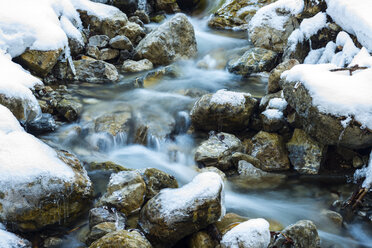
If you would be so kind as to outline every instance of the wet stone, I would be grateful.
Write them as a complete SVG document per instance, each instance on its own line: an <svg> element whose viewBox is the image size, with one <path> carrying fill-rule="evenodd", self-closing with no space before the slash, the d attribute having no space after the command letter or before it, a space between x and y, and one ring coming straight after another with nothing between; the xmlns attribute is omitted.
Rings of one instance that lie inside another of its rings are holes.
<svg viewBox="0 0 372 248"><path fill-rule="evenodd" d="M97 48L102 48L106 47L109 43L110 38L106 35L95 35L89 38L88 46L99 47Z"/></svg>

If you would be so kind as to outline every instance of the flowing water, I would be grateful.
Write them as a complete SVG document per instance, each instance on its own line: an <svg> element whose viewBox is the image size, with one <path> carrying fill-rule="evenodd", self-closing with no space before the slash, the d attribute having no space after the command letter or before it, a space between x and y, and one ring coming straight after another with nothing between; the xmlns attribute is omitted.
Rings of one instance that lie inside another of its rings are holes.
<svg viewBox="0 0 372 248"><path fill-rule="evenodd" d="M190 181L196 174L193 153L195 148L201 139L186 132L190 124L188 112L199 95L223 89L248 92L257 97L262 96L267 82L267 74L258 74L246 79L228 73L221 65L230 57L241 52L241 48L250 46L245 33L235 33L217 32L207 29L205 18L191 18L196 32L198 47L198 57L193 60L177 63L175 68L177 76L168 77L146 84L144 88L130 89L131 82L137 75L124 75L119 84L96 86L85 84L73 86L77 95L84 100L84 112L81 120L76 123L62 126L55 133L42 137L50 144L73 152L79 156L81 160L89 162L111 161L130 168L139 168L154 167L174 175L181 185ZM261 217L276 221L285 226L302 219L312 219L318 226L322 240L322 247L371 247L371 233L365 233L362 224L349 225L347 229L340 230L320 216L321 209L328 209L333 200L334 192L350 191L346 185L322 185L316 182L306 183L294 178L277 187L255 190L229 181L226 186L225 204L228 211L249 217ZM114 138L106 133L92 132L93 120L103 114L125 111L129 108L135 120L146 122L150 127L146 145L133 144L134 135L130 132L121 133ZM95 184L97 194L103 193L108 175L101 171L88 172ZM84 245L79 240L79 231L65 237L64 247L77 247ZM197 66L201 59L204 66L210 69L202 69Z"/></svg>

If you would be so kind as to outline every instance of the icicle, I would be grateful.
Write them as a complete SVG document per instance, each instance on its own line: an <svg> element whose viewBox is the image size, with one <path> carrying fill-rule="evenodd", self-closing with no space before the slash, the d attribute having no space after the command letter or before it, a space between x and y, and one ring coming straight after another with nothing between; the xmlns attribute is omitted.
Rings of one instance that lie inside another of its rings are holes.
<svg viewBox="0 0 372 248"><path fill-rule="evenodd" d="M69 46L66 46L65 49L65 59L68 63L74 76L76 76L76 69L75 69L71 55L71 52Z"/></svg>

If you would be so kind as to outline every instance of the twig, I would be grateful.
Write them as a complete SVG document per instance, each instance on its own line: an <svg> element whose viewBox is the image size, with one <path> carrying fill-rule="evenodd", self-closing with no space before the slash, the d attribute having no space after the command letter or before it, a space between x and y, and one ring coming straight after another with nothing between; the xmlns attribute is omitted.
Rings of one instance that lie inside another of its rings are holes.
<svg viewBox="0 0 372 248"><path fill-rule="evenodd" d="M341 68L336 69L332 69L330 70L331 72L344 71L349 71L350 76L352 76L352 73L357 70L369 69L367 68L369 67L359 67L358 64L355 65L351 67Z"/></svg>

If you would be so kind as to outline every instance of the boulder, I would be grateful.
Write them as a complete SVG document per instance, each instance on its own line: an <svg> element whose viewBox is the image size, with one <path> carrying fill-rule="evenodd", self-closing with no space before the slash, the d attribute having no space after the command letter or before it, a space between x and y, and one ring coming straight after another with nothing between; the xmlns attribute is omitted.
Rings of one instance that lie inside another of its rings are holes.
<svg viewBox="0 0 372 248"><path fill-rule="evenodd" d="M239 152L243 150L243 147L241 142L238 138L231 134L225 133L219 133L215 135L211 135L207 141L202 142L195 152L195 161L202 164L206 167L213 166L223 171L230 169L233 165L232 156L234 152Z"/></svg>
<svg viewBox="0 0 372 248"><path fill-rule="evenodd" d="M95 208L94 208L89 211L89 228L92 229L92 227L97 225L101 223L109 223L107 222L115 223L118 229L124 229L126 225L127 218L126 217L123 213L117 211L106 206Z"/></svg>
<svg viewBox="0 0 372 248"><path fill-rule="evenodd" d="M325 155L325 147L321 144L312 139L307 133L300 129L295 129L295 130L291 139L286 145L289 153L289 158L295 170L302 174L318 174L320 167Z"/></svg>
<svg viewBox="0 0 372 248"><path fill-rule="evenodd" d="M32 247L32 243L25 239L21 238L18 236L12 233L5 230L2 230L0 227L0 247L5 248L30 248Z"/></svg>
<svg viewBox="0 0 372 248"><path fill-rule="evenodd" d="M321 112L318 107L313 105L313 100L307 88L300 82L291 82L284 79L281 83L286 101L296 111L298 119L304 131L317 141L325 145L333 145L342 146L353 149L369 147L372 145L372 131L365 129L361 129L361 125L352 119L347 126L343 122L348 116L341 117L335 116Z"/></svg>
<svg viewBox="0 0 372 248"><path fill-rule="evenodd" d="M140 72L149 70L153 69L153 65L152 62L147 59L145 59L138 61L128 60L124 61L122 68L123 71L126 72Z"/></svg>
<svg viewBox="0 0 372 248"><path fill-rule="evenodd" d="M107 35L95 35L90 37L88 42L88 46L91 46L99 48L103 48L108 46L110 39Z"/></svg>
<svg viewBox="0 0 372 248"><path fill-rule="evenodd" d="M119 58L119 50L110 48L103 48L102 50L101 48L99 55L99 59L105 61L116 59L118 56Z"/></svg>
<svg viewBox="0 0 372 248"><path fill-rule="evenodd" d="M168 188L178 188L178 183L174 176L172 176L166 173L155 168L148 168L140 170L139 171L140 173L145 182L146 186L146 194L145 201L146 201L152 198L159 193L161 189Z"/></svg>
<svg viewBox="0 0 372 248"><path fill-rule="evenodd" d="M242 57L231 59L227 64L227 68L230 72L241 75L246 77L253 73L261 72L266 71L271 71L275 67L278 60L278 53L262 48L252 48L245 52Z"/></svg>
<svg viewBox="0 0 372 248"><path fill-rule="evenodd" d="M190 113L193 126L197 129L207 131L214 130L218 131L235 132L241 131L247 129L252 114L256 106L257 102L249 93L244 93L220 90L213 94L207 94L201 97L194 105Z"/></svg>
<svg viewBox="0 0 372 248"><path fill-rule="evenodd" d="M81 59L83 60L73 61L76 72L76 79L79 81L85 81L93 83L116 82L119 77L117 69L111 64L98 60L89 60Z"/></svg>
<svg viewBox="0 0 372 248"><path fill-rule="evenodd" d="M147 238L151 241L154 246L171 246L186 236L196 232L206 227L210 224L216 222L220 217L224 215L223 198L223 183L221 178L218 174L211 172L206 172L198 175L189 183L178 189L164 189L158 194L146 203L142 209L140 214L139 225L144 232Z"/></svg>
<svg viewBox="0 0 372 248"><path fill-rule="evenodd" d="M136 49L137 55L140 59L147 58L155 65L167 65L179 59L186 59L194 57L197 53L197 49L194 29L185 14L178 14L158 27L146 36L138 45Z"/></svg>
<svg viewBox="0 0 372 248"><path fill-rule="evenodd" d="M97 206L106 206L113 207L127 216L136 212L140 209L144 201L146 190L146 185L144 181L139 173L135 171L124 171L111 175L110 180L108 184L106 193L98 200Z"/></svg>
<svg viewBox="0 0 372 248"><path fill-rule="evenodd" d="M104 236L90 245L89 248L123 248L121 247L130 248L152 248L152 246L147 239L143 237L138 231L134 230L130 231L125 230L122 230L118 231L112 232Z"/></svg>
<svg viewBox="0 0 372 248"><path fill-rule="evenodd" d="M94 15L94 13L80 10L79 11L82 22L85 28L89 29L91 35L106 35L110 38L116 37L115 36L120 34L120 29L125 26L128 22L128 18L127 18L126 14L115 8L110 7L108 8L112 8L109 15L108 15L103 18L100 16Z"/></svg>
<svg viewBox="0 0 372 248"><path fill-rule="evenodd" d="M122 35L117 35L119 36L116 36L109 41L109 43L112 48L117 49L131 51L133 50L133 46L132 43L126 36Z"/></svg>
<svg viewBox="0 0 372 248"><path fill-rule="evenodd" d="M31 71L34 74L42 78L46 76L53 68L57 62L58 59L62 52L62 48L57 50L44 51L34 50L28 50L15 59L18 62L27 69Z"/></svg>
<svg viewBox="0 0 372 248"><path fill-rule="evenodd" d="M289 36L299 25L295 15L302 11L301 5L301 1L293 0L295 1L288 3L295 5L293 9L293 6L286 8L285 3L281 2L275 2L260 9L250 21L248 29L250 39L255 47L260 47L272 50L279 53L283 53L285 47Z"/></svg>
<svg viewBox="0 0 372 248"><path fill-rule="evenodd" d="M107 133L114 137L124 134L128 134L132 128L132 108L128 105L119 104L121 106L113 106L111 110L97 117L93 121L94 123L92 131L97 133L102 132ZM83 116L85 119L89 117Z"/></svg>
<svg viewBox="0 0 372 248"><path fill-rule="evenodd" d="M2 147L1 154L2 160L1 164L6 167L1 168L2 174L0 181L0 220L8 223L12 223L13 230L28 231L37 231L49 225L73 221L80 215L89 203L92 193L91 182L85 170L82 165L76 157L64 151L57 152L27 133L15 131L7 134L1 134Z"/></svg>
<svg viewBox="0 0 372 248"><path fill-rule="evenodd" d="M136 23L132 22L128 22L125 26L120 29L119 34L122 35L126 36L133 44L137 45L142 39L146 34L144 30L141 26Z"/></svg>
<svg viewBox="0 0 372 248"><path fill-rule="evenodd" d="M289 59L291 60L286 60L275 67L270 73L268 81L267 90L267 94L274 93L275 93L281 90L279 83L281 74L285 71L288 70L289 70L299 63L298 61L294 59Z"/></svg>
<svg viewBox="0 0 372 248"><path fill-rule="evenodd" d="M214 28L223 29L246 30L249 22L259 8L260 8L275 1L276 0L233 0L224 3L213 15L208 22L208 26Z"/></svg>
<svg viewBox="0 0 372 248"><path fill-rule="evenodd" d="M293 246L297 248L320 248L320 239L317 230L316 226L311 221L307 220L301 220L285 228L273 243L270 247L271 248L275 247L279 248L283 248L287 247L286 242L289 237L293 242Z"/></svg>
<svg viewBox="0 0 372 248"><path fill-rule="evenodd" d="M262 219L252 219L245 222L241 223L234 227L230 230L222 237L221 244L221 248L231 248L235 247L244 248L267 248L270 242L271 235L269 229L269 224L266 220Z"/></svg>
<svg viewBox="0 0 372 248"><path fill-rule="evenodd" d="M282 111L277 109L268 109L266 110L260 114L260 118L262 123L262 130L268 132L277 132L279 131L285 126L286 122L284 115Z"/></svg>
<svg viewBox="0 0 372 248"><path fill-rule="evenodd" d="M142 10L136 10L134 14L134 16L140 17L139 18L144 24L148 24L150 23L150 19L148 13L147 15L146 11Z"/></svg>
<svg viewBox="0 0 372 248"><path fill-rule="evenodd" d="M248 151L247 153L260 160L260 169L267 171L273 171L288 170L290 166L288 156L283 139L280 135L273 133L269 133L261 131L253 137L250 142L247 149Z"/></svg>
<svg viewBox="0 0 372 248"><path fill-rule="evenodd" d="M81 113L82 113L83 107L82 103L80 101L76 101L73 99L60 99L62 100L58 101L56 105L56 109L59 115L63 116L66 120L71 122L77 120Z"/></svg>

